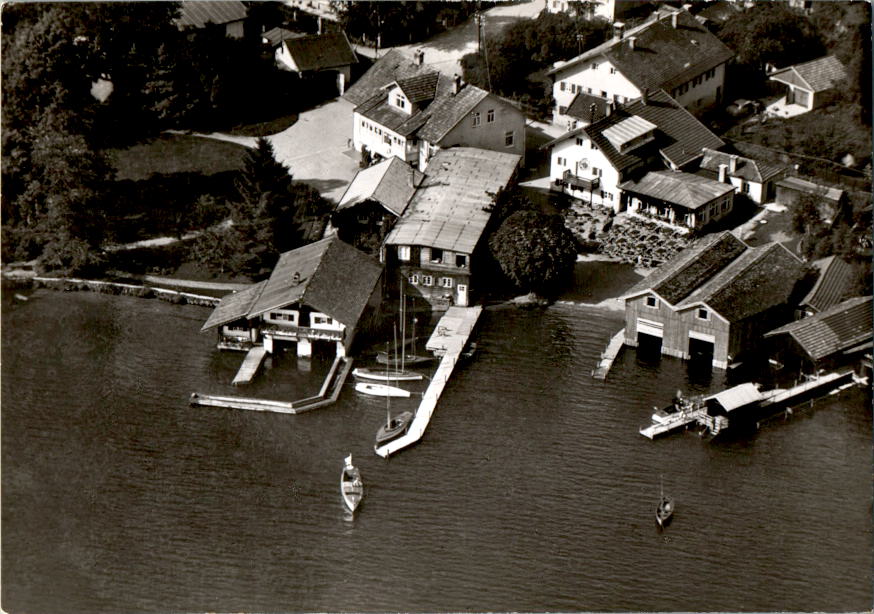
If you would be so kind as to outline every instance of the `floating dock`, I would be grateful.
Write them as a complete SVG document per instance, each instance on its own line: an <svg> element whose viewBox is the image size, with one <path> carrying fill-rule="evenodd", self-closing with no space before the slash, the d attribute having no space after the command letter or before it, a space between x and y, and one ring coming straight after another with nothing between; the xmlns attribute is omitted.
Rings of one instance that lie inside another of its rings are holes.
<svg viewBox="0 0 874 614"><path fill-rule="evenodd" d="M608 373L613 363L624 344L625 330L624 327L612 337L606 349L602 354L598 364L592 373L592 377L602 380L605 380Z"/></svg>
<svg viewBox="0 0 874 614"><path fill-rule="evenodd" d="M267 352L263 345L258 345L251 348L246 355L242 364L232 383L234 385L246 384L251 382L266 357Z"/></svg>
<svg viewBox="0 0 874 614"><path fill-rule="evenodd" d="M375 449L376 454L385 458L394 453L419 441L423 436L442 392L449 380L451 374L482 312L482 306L468 307L460 307L454 306L449 308L438 324L426 345L426 349L442 358L421 401L407 433L403 436Z"/></svg>
<svg viewBox="0 0 874 614"><path fill-rule="evenodd" d="M190 405L208 406L292 414L299 414L332 404L336 401L352 367L352 360L337 355L317 395L298 400L287 402L253 398L219 396L196 393L192 393L190 400Z"/></svg>

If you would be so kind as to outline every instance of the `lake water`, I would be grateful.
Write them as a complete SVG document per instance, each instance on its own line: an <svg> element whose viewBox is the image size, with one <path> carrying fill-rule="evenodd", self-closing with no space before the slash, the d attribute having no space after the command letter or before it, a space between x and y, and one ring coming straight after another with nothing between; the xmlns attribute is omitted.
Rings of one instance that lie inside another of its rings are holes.
<svg viewBox="0 0 874 614"><path fill-rule="evenodd" d="M8 612L301 611L620 610L665 611L870 610L872 603L872 422L869 396L858 389L767 425L751 438L713 445L687 433L652 442L637 434L655 405L667 405L677 388L694 393L725 387L725 373L696 373L676 359L644 360L633 350L623 351L605 383L589 376L610 335L622 325L618 313L561 305L542 311L490 308L481 319L478 356L452 378L422 443L384 461L372 452L372 437L386 410L382 400L358 397L349 384L336 405L298 416L188 406L190 392L226 392L243 355L215 351L213 334L197 333L209 310L134 298L40 290L21 303L2 293L2 608ZM285 356L247 391L274 398L305 397L318 387L326 363L315 360L310 374L299 371L296 357ZM346 519L337 489L343 457L352 452L368 490L354 521ZM662 533L652 519L660 476L678 504L674 522ZM415 401L401 400L393 408L413 407Z"/></svg>

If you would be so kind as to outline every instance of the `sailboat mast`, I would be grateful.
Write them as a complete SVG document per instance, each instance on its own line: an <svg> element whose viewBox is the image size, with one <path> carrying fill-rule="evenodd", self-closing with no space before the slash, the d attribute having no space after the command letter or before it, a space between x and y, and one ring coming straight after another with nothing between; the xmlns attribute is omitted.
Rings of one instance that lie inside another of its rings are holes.
<svg viewBox="0 0 874 614"><path fill-rule="evenodd" d="M403 281L402 279L401 294L401 331L402 329L401 338L401 356L400 371L403 372L405 364L405 357L406 335L405 337L406 325L405 296L403 289Z"/></svg>
<svg viewBox="0 0 874 614"><path fill-rule="evenodd" d="M386 429L390 428L391 421L390 410L390 395L386 394L386 402L387 416ZM387 378L389 377L389 365L387 360L386 365L386 373L387 381L391 381ZM395 343L396 348L397 334L396 327L397 326L393 327ZM387 342L386 344L386 353L388 354L389 347Z"/></svg>

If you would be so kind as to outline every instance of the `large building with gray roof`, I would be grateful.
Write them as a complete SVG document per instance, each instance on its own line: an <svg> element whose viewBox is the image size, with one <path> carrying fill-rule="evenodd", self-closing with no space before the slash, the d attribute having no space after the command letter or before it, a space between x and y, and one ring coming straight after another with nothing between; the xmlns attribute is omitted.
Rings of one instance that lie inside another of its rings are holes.
<svg viewBox="0 0 874 614"><path fill-rule="evenodd" d="M715 367L724 369L742 354L754 348L769 329L791 318L791 303L803 273L803 262L782 244L772 243L758 247L751 247L728 231L704 237L671 261L664 264L634 286L625 295L625 344L634 347L647 343L657 343L662 354L688 359L707 360Z"/></svg>

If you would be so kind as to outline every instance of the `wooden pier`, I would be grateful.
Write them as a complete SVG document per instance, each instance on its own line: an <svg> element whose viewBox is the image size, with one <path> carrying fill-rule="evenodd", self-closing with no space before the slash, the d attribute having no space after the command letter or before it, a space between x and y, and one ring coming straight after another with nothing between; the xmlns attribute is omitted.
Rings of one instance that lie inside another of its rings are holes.
<svg viewBox="0 0 874 614"><path fill-rule="evenodd" d="M190 400L191 405L207 406L291 414L299 414L332 404L336 401L352 368L352 360L337 355L317 395L289 402L252 398L219 396L196 393L192 393Z"/></svg>
<svg viewBox="0 0 874 614"><path fill-rule="evenodd" d="M385 458L394 453L419 441L423 436L440 397L461 354L464 349L482 311L482 306L462 307L452 306L442 317L426 345L427 349L442 357L439 365L417 409L413 421L405 435L380 447L375 447L375 453Z"/></svg>
<svg viewBox="0 0 874 614"><path fill-rule="evenodd" d="M613 363L624 344L625 330L624 327L612 337L605 351L602 353L598 364L592 373L592 377L602 380L605 380L608 373Z"/></svg>
<svg viewBox="0 0 874 614"><path fill-rule="evenodd" d="M267 352L263 345L258 345L251 348L246 355L242 364L232 383L234 385L246 384L251 382L266 357Z"/></svg>

